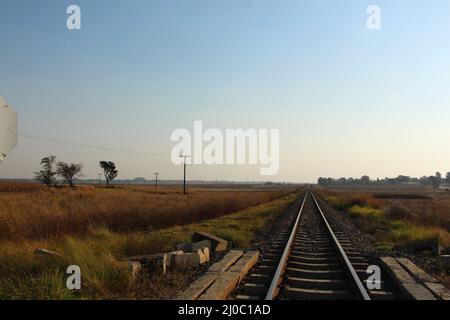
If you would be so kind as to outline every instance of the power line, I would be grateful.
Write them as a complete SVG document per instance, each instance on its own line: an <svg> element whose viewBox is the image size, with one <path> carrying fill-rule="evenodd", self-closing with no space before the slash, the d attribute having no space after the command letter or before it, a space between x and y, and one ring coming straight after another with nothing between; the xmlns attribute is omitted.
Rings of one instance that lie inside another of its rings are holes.
<svg viewBox="0 0 450 320"><path fill-rule="evenodd" d="M170 157L170 155L166 154L154 153L138 151L122 149L106 147L95 145L81 143L51 138L37 135L33 134L19 133L18 136L28 139L35 140L45 141L55 143L74 146L84 148L96 149L98 150L116 152L133 154L137 154L149 156L162 157Z"/></svg>

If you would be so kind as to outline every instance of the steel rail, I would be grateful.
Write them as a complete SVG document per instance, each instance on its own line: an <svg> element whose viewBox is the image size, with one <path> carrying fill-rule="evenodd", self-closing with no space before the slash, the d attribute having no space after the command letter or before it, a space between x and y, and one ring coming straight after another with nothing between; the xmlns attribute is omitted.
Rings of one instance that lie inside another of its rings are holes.
<svg viewBox="0 0 450 320"><path fill-rule="evenodd" d="M291 233L282 255L282 256L279 262L274 276L268 291L266 295L265 300L273 300L277 295L279 289L278 287L280 283L284 271L288 261L289 256L299 225L300 218L306 201L308 195L308 191L306 191L304 198L294 225Z"/></svg>
<svg viewBox="0 0 450 320"><path fill-rule="evenodd" d="M348 257L335 235L333 231L313 194L311 192L311 195L319 211L323 221L326 226L328 231L332 238L336 247L337 248L346 268L350 275L351 279L356 286L359 296L364 300L371 300L371 299L363 285L352 265Z"/></svg>

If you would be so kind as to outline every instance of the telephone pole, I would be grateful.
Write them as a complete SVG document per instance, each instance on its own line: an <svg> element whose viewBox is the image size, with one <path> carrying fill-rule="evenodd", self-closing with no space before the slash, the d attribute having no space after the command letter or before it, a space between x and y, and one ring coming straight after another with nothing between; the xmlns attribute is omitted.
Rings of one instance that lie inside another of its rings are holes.
<svg viewBox="0 0 450 320"><path fill-rule="evenodd" d="M161 173L156 172L155 174L154 172L155 178L156 176L155 181L155 190L157 190L158 184L158 175Z"/></svg>
<svg viewBox="0 0 450 320"><path fill-rule="evenodd" d="M184 158L184 171L183 188L183 193L185 196L186 192L186 158L190 158L190 156L184 155L180 155L180 157Z"/></svg>

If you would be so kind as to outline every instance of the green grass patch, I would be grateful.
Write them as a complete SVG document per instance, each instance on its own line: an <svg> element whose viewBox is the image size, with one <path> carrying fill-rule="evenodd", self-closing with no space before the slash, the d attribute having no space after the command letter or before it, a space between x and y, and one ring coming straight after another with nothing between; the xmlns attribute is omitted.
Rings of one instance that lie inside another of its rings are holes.
<svg viewBox="0 0 450 320"><path fill-rule="evenodd" d="M450 246L450 234L445 230L440 228L428 227L424 227L413 225L406 221L394 221L391 228L389 232L389 236L391 240L397 244L417 244L438 241L441 245L446 246Z"/></svg>
<svg viewBox="0 0 450 320"><path fill-rule="evenodd" d="M358 218L377 219L382 218L384 214L382 210L374 208L368 207L364 207L357 205L353 205L352 207L348 209L348 212L351 217Z"/></svg>
<svg viewBox="0 0 450 320"><path fill-rule="evenodd" d="M324 199L334 208L345 212L351 217L355 219L355 222L362 231L374 235L376 240L376 248L381 251L390 251L396 246L401 245L416 244L437 241L445 247L450 247L450 233L446 230L442 228L421 225L414 219L414 215L406 208L398 205L394 206L386 206L382 208L378 202L374 202L367 196L352 196L346 195L342 196L334 195L325 195Z"/></svg>
<svg viewBox="0 0 450 320"><path fill-rule="evenodd" d="M392 250L394 246L395 245L391 242L379 242L375 243L375 248L379 251L384 252L388 252Z"/></svg>

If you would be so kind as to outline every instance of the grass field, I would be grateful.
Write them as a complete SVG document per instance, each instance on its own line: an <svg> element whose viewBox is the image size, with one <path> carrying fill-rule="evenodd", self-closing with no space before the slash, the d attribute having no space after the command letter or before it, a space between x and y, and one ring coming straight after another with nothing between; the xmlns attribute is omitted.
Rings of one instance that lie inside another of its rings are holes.
<svg viewBox="0 0 450 320"><path fill-rule="evenodd" d="M374 235L380 249L389 250L396 246L431 241L439 241L444 247L450 247L450 192L443 190L436 190L425 188L407 186L385 187L378 186L365 188L322 188L320 192L324 199L330 203L336 209L347 212L350 216L354 218L363 230Z"/></svg>
<svg viewBox="0 0 450 320"><path fill-rule="evenodd" d="M117 232L125 232L139 230L150 231L217 217L278 198L290 191L286 189L230 189L222 190L194 189L186 196L180 193L180 188L163 188L156 192L152 186L119 186L111 188L88 186L73 188L58 188L33 190L28 192L0 192L0 239L7 240L24 238L29 239L51 239L66 235L80 235L87 234L91 229L102 228Z"/></svg>
<svg viewBox="0 0 450 320"><path fill-rule="evenodd" d="M145 274L136 281L132 281L125 267L118 261L125 256L171 251L176 243L188 241L194 231L201 230L211 232L232 242L233 247L248 248L257 232L275 220L297 197L293 189L205 189L199 188L192 190L186 197L179 193L179 188L164 188L155 193L154 188L129 186L107 189L90 187L30 190L0 193L2 204L0 215L0 299L162 299L169 298L179 289L187 286L195 273L170 273L164 277L153 274ZM65 270L70 263L81 266L83 288L80 292L70 291L65 287ZM47 248L63 254L63 258L37 258L33 251L37 248Z"/></svg>

